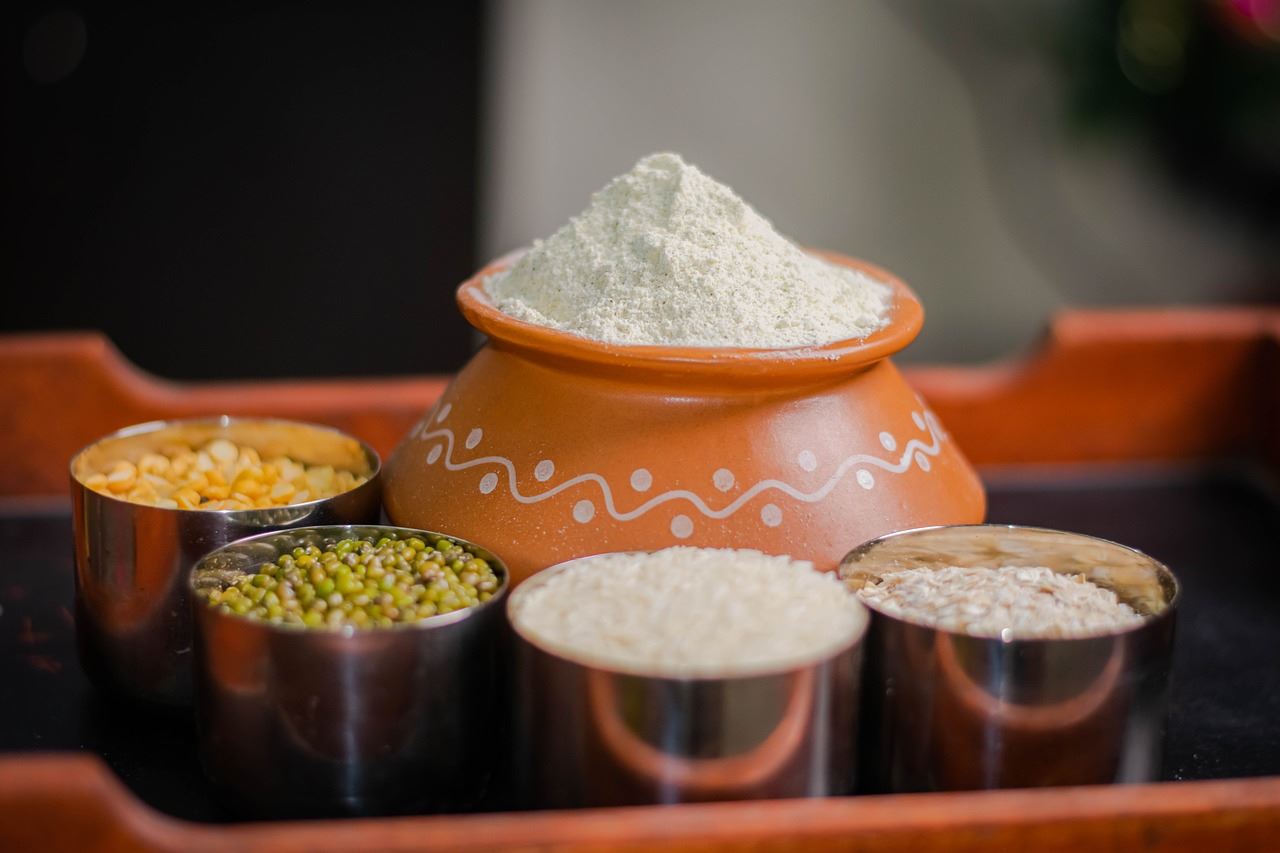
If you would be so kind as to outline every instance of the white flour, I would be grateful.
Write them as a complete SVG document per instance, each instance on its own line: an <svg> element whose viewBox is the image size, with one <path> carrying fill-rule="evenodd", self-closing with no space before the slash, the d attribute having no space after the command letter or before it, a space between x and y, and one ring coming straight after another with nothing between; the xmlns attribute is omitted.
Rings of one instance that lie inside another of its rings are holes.
<svg viewBox="0 0 1280 853"><path fill-rule="evenodd" d="M808 255L783 236L731 190L669 152L650 155L594 195L588 208L544 241L539 241L508 271L489 277L484 287L499 309L521 320L612 343L712 347L782 348L818 345L843 339L864 337L886 325L891 301L891 289L867 276Z"/></svg>

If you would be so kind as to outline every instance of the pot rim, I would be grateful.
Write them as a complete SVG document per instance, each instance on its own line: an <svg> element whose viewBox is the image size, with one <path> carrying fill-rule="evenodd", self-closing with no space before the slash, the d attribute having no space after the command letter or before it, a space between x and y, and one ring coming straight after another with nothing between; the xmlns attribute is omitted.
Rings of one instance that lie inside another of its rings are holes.
<svg viewBox="0 0 1280 853"><path fill-rule="evenodd" d="M616 368L686 375L794 379L844 373L870 365L903 349L915 339L923 325L924 309L913 291L901 279L873 264L830 251L807 249L810 253L835 264L855 269L889 286L894 291L889 325L866 337L837 340L823 345L782 348L743 348L636 345L608 343L523 321L501 312L482 287L485 279L509 267L526 250L517 250L491 262L457 288L456 297L460 311L472 326L489 337L494 345L553 360L566 360Z"/></svg>

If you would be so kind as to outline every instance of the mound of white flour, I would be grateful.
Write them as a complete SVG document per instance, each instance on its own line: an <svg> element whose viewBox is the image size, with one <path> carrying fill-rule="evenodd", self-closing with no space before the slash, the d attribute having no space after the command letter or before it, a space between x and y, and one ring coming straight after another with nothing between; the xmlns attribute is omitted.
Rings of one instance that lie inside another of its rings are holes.
<svg viewBox="0 0 1280 853"><path fill-rule="evenodd" d="M658 153L645 158L594 195L588 208L545 240L539 241L512 267L485 280L485 290L500 310L521 320L610 343L710 347L784 348L818 345L843 339L864 337L886 325L891 304L891 289L863 274L827 263L802 251L734 193L673 153Z"/></svg>

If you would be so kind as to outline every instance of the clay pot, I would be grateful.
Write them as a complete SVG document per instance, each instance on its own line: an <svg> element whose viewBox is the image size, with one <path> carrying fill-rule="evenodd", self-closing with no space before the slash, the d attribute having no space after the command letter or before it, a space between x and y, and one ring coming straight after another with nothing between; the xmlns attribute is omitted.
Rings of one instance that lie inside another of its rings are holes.
<svg viewBox="0 0 1280 853"><path fill-rule="evenodd" d="M480 283L512 260L496 261L459 287L457 301L467 321L490 338L401 444L385 469L384 509L396 525L435 529L486 544L505 557L516 583L540 569L574 558L609 551L651 550L673 545L752 548L812 560L821 569L832 569L853 546L890 532L929 525L980 522L986 500L978 478L938 421L887 358L914 340L924 320L921 305L906 285L879 267L827 252L826 259L864 271L895 289L891 325L865 339L779 350L610 345L516 320L493 307Z"/></svg>

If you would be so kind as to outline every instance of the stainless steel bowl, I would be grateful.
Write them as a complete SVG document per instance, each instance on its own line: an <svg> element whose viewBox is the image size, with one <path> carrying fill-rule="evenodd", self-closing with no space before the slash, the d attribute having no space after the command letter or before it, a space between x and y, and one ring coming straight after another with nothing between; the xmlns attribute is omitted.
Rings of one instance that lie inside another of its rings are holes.
<svg viewBox="0 0 1280 853"><path fill-rule="evenodd" d="M1159 777L1178 585L1168 568L1136 550L1093 537L1036 528L994 525L966 525L905 531L869 542L847 555L838 570L853 589L895 571L912 568L1038 566L1073 574L1082 573L1148 618L1143 624L1124 631L1075 639L1003 639L971 636L912 623L869 606L872 613L863 686L866 699L862 733L863 790L875 793L1154 781Z"/></svg>
<svg viewBox="0 0 1280 853"><path fill-rule="evenodd" d="M406 624L374 629L288 627L223 613L194 598L196 711L201 757L207 775L237 811L275 817L385 814L466 809L484 794L508 733L504 655L507 634L501 608L510 577L503 561L477 545L450 537L490 562L502 583L491 599L473 607ZM256 536L222 547L200 561L192 574L192 588L219 586L296 547L312 544L323 549L342 539L441 535L413 529L382 526L332 526L301 528Z"/></svg>
<svg viewBox="0 0 1280 853"><path fill-rule="evenodd" d="M513 758L516 794L527 804L554 808L835 795L849 793L855 781L859 673L865 623L847 643L816 662L780 671L738 676L679 678L616 670L564 657L522 634L511 614L525 594L580 560L573 560L535 574L514 591L506 609L516 638L516 720Z"/></svg>
<svg viewBox="0 0 1280 853"><path fill-rule="evenodd" d="M100 688L125 697L180 707L191 702L190 658L191 638L187 578L197 559L231 541L266 531L309 524L377 522L380 509L379 459L370 446L331 428L282 420L223 417L208 419L146 423L121 430L84 447L70 462L75 556L77 642L83 669ZM171 509L140 504L97 493L83 484L89 474L119 460L135 461L175 439L197 445L219 436L269 455L287 455L299 461L360 470L370 478L358 487L329 498L279 508L219 511Z"/></svg>

